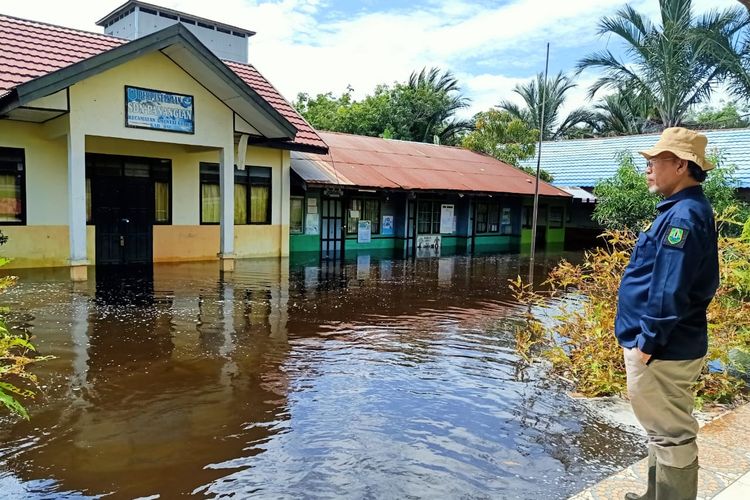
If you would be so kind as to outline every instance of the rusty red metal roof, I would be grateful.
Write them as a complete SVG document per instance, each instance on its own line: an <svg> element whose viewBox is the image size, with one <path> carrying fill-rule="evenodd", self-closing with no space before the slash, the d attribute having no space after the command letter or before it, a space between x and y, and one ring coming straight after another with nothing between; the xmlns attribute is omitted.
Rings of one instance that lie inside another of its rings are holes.
<svg viewBox="0 0 750 500"><path fill-rule="evenodd" d="M0 14L0 97L10 92L15 87L130 42L125 39L52 25L35 21L26 20ZM251 65L227 61L223 61L226 65L298 130L293 141L285 141L291 149L297 147L325 150L326 145L311 126L304 120L272 85Z"/></svg>
<svg viewBox="0 0 750 500"><path fill-rule="evenodd" d="M296 152L292 154L292 169L308 183L319 185L332 185L382 189L428 190L499 193L534 195L534 177L497 159L462 148L329 132L318 132L329 148L328 154L320 154ZM548 196L571 197L568 193L542 181L539 187L540 195Z"/></svg>

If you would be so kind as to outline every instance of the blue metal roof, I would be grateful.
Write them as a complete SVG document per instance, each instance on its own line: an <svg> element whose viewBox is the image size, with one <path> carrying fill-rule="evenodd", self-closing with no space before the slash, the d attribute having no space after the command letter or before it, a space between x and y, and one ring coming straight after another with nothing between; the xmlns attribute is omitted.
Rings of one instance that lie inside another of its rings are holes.
<svg viewBox="0 0 750 500"><path fill-rule="evenodd" d="M594 186L598 181L614 176L619 165L617 158L619 153L626 151L634 155L637 164L645 168L645 161L637 152L649 148L658 140L659 134L589 139L544 142L542 148L541 167L552 175L554 179L553 184L559 186ZM735 176L741 188L750 188L750 128L740 129L701 131L709 138L707 152L717 149L724 155L726 165L737 165ZM521 163L525 166L536 167L536 157Z"/></svg>

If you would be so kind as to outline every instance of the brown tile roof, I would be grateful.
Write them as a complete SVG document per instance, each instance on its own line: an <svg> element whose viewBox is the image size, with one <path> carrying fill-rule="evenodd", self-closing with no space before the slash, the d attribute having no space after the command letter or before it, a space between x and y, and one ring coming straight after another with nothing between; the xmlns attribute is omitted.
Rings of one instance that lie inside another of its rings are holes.
<svg viewBox="0 0 750 500"><path fill-rule="evenodd" d="M106 35L87 32L13 17L0 14L0 96L6 94L16 86L66 67L124 44L129 40ZM293 141L289 141L289 147L299 146L325 149L326 145L311 126L303 119L281 95L252 65L224 61L241 79L295 126L298 131Z"/></svg>
<svg viewBox="0 0 750 500"><path fill-rule="evenodd" d="M292 168L307 182L312 184L350 186L386 189L429 190L441 190L534 195L534 177L514 167L488 156L460 148L430 144L328 132L318 132L329 148L328 154L292 152ZM540 182L539 195L570 197L567 193L545 182Z"/></svg>

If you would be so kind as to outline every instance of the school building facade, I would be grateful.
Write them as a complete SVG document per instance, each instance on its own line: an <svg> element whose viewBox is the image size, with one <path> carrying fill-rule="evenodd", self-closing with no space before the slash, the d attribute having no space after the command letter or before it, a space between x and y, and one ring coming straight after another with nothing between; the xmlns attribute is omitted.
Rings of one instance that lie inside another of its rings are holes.
<svg viewBox="0 0 750 500"><path fill-rule="evenodd" d="M417 256L458 251L512 251L530 242L530 206L534 187L531 176L491 158L457 148L316 132L253 66L245 62L247 39L253 32L137 1L130 0L98 22L108 34L97 34L0 15L0 230L8 237L1 254L13 260L8 267L69 267L72 280L86 280L90 266L219 260L223 271L232 271L235 258L288 257L291 253L323 258L340 258L348 251L387 251ZM563 240L569 194L542 183L540 238L550 245Z"/></svg>

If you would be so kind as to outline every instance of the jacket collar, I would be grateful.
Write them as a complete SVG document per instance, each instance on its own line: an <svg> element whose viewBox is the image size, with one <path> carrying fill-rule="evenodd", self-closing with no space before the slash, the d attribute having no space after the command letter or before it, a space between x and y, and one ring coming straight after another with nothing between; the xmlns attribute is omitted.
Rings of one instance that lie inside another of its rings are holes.
<svg viewBox="0 0 750 500"><path fill-rule="evenodd" d="M690 198L695 199L704 197L703 189L701 185L697 185L686 188L678 192L658 203L656 207L659 212L663 212L679 201L681 200Z"/></svg>

